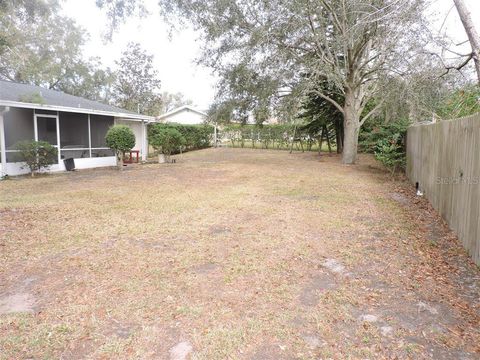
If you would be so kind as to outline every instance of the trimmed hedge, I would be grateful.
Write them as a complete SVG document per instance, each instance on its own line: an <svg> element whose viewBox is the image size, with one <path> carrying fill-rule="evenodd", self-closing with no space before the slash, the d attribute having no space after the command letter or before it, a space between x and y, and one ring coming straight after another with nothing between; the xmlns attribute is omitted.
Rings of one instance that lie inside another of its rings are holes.
<svg viewBox="0 0 480 360"><path fill-rule="evenodd" d="M154 138L155 135L163 129L174 129L181 133L185 140L184 150L188 151L210 147L213 141L214 127L210 125L198 124L200 125L188 125L172 123L162 124L164 123L156 123L154 124L150 124L148 128L148 137L149 141Z"/></svg>

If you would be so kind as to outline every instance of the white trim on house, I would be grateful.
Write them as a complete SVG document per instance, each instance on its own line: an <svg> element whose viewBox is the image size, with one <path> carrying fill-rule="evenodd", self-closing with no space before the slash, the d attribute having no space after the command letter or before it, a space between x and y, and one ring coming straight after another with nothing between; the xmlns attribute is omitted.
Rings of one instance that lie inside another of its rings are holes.
<svg viewBox="0 0 480 360"><path fill-rule="evenodd" d="M81 108L69 107L53 105L40 104L20 102L4 100L0 100L0 106L13 107L33 109L44 110L67 112L101 115L117 117L125 118L134 121L140 121L155 122L155 117L139 114L96 110Z"/></svg>
<svg viewBox="0 0 480 360"><path fill-rule="evenodd" d="M191 111L204 116L206 117L209 115L206 113L196 109L189 105L185 105L180 107L179 107L168 112L157 117L158 120L161 120L175 114L184 110L186 110Z"/></svg>
<svg viewBox="0 0 480 360"><path fill-rule="evenodd" d="M1 159L0 166L0 177L1 179L6 172L5 171L7 165L6 158L6 141L4 127L4 116L3 118L4 113L8 112L10 109L9 107L0 107L0 155Z"/></svg>

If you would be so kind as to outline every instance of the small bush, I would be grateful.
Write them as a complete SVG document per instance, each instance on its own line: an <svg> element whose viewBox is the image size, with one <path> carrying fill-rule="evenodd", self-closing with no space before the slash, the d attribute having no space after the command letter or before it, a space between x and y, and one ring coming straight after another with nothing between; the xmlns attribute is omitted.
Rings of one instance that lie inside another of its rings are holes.
<svg viewBox="0 0 480 360"><path fill-rule="evenodd" d="M34 176L35 172L39 171L42 169L46 169L53 164L57 163L58 157L58 153L56 148L49 143L44 141L32 141L22 141L15 144L14 148L19 151L21 161L27 164L23 167L29 169L32 177Z"/></svg>
<svg viewBox="0 0 480 360"><path fill-rule="evenodd" d="M407 129L410 123L407 119L403 119L386 124L372 122L361 131L359 138L360 147L361 151L369 153L374 153L376 158L392 171L393 173L399 169L404 169L406 164L406 146L405 141Z"/></svg>
<svg viewBox="0 0 480 360"><path fill-rule="evenodd" d="M121 170L123 167L123 159L126 151L130 151L135 145L135 136L133 132L128 126L124 125L115 125L109 129L105 137L107 146L116 152L117 160L117 164Z"/></svg>
<svg viewBox="0 0 480 360"><path fill-rule="evenodd" d="M181 147L186 144L186 139L177 129L173 128L167 127L157 130L150 140L150 143L156 150L165 155L168 161L171 154L179 151Z"/></svg>
<svg viewBox="0 0 480 360"><path fill-rule="evenodd" d="M182 150L193 150L205 148L210 146L211 144L214 131L214 126L199 124L201 125L187 125L171 123L165 124L157 123L149 126L148 134L150 144L152 144L152 140L159 131L160 133L164 129L174 129L178 131L184 138L185 142L182 146ZM175 151L180 151L180 147L179 149Z"/></svg>

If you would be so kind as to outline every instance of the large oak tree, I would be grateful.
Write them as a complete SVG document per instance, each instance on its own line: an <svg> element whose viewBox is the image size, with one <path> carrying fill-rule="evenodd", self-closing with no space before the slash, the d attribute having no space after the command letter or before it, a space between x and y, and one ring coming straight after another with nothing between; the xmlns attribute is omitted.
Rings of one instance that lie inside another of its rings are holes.
<svg viewBox="0 0 480 360"><path fill-rule="evenodd" d="M359 128L378 108L374 108L368 113L364 113L365 105L382 90L382 79L388 74L402 69L402 61L409 58L411 40L420 29L418 20L424 7L424 0L282 0L264 1L242 0L198 0L194 1L172 0L160 0L161 9L171 18L173 14L188 19L198 29L202 31L205 47L203 62L226 74L238 64L247 64L250 68L263 75L278 79L278 92L287 89L302 88L304 94L323 88L316 85L325 79L341 92L344 103L339 103L325 93L319 91L318 95L331 102L344 116L344 137L343 162L349 165L356 160ZM308 73L308 77L301 75Z"/></svg>

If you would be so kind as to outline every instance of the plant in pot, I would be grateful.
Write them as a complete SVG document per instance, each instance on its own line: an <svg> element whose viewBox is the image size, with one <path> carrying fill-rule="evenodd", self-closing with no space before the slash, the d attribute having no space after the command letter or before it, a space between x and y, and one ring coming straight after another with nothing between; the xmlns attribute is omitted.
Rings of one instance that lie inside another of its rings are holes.
<svg viewBox="0 0 480 360"><path fill-rule="evenodd" d="M118 169L123 170L123 159L125 155L125 152L130 151L134 147L136 142L134 133L128 126L124 125L115 125L109 129L105 137L106 141L106 145L110 148L115 151L116 155Z"/></svg>
<svg viewBox="0 0 480 360"><path fill-rule="evenodd" d="M151 137L150 142L151 146L158 152L159 159L159 163L170 162L170 158L171 154L181 149L181 147L185 145L186 141L183 135L177 130L173 128L165 127L155 132Z"/></svg>

